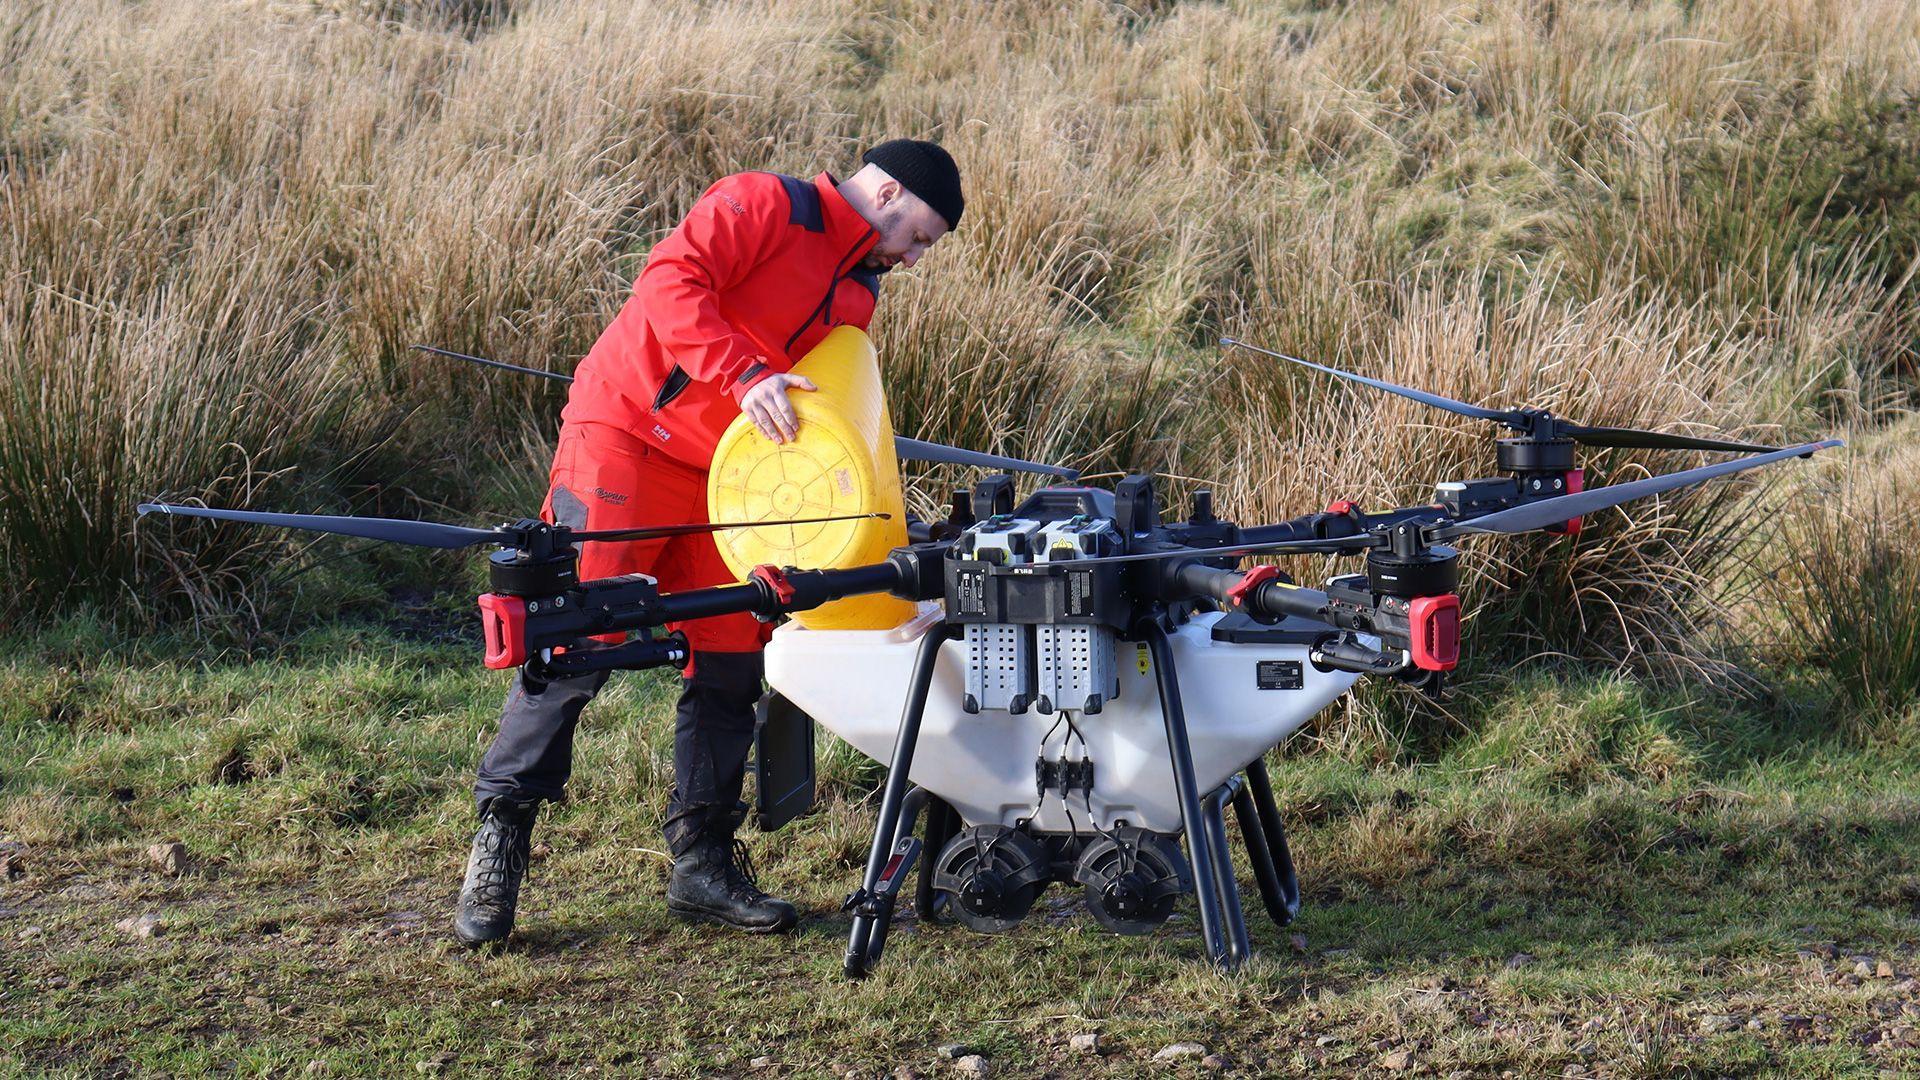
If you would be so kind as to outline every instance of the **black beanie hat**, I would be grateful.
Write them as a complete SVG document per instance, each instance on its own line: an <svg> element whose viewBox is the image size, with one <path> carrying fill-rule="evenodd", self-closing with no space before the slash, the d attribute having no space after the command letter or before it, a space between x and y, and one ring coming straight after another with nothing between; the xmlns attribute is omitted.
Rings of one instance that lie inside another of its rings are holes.
<svg viewBox="0 0 1920 1080"><path fill-rule="evenodd" d="M911 192L927 203L947 222L949 230L957 227L965 206L957 166L948 152L933 142L903 139L895 139L874 146L862 156L862 162L879 166Z"/></svg>

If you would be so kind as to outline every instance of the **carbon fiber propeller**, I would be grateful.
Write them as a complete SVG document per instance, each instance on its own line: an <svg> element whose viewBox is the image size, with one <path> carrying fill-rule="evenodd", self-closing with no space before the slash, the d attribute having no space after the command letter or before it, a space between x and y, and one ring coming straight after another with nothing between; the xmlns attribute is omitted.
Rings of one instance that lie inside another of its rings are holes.
<svg viewBox="0 0 1920 1080"><path fill-rule="evenodd" d="M1231 338L1221 338L1222 346L1243 348L1407 398L1458 415L1500 423L1530 438L1543 439L1566 438L1585 445L1620 448L1691 449L1753 453L1770 451L1778 448L1760 444L1701 438L1627 428L1583 425L1552 416L1544 410L1530 409L1494 410L1424 391L1322 365Z"/></svg>
<svg viewBox="0 0 1920 1080"><path fill-rule="evenodd" d="M1843 445L1841 440L1824 440L1687 470L1540 500L1466 520L1429 525L1422 530L1425 541L1431 543L1476 533L1513 534L1538 530L1625 503L1822 450ZM1121 563L1180 557L1302 553L1334 554L1387 546L1387 538L1377 532L1343 537L1287 540L1256 544L1203 548L1192 548L1075 560L1076 564Z"/></svg>
<svg viewBox="0 0 1920 1080"><path fill-rule="evenodd" d="M275 513L184 506L160 503L141 503L137 509L141 516L153 513L231 521L379 540L432 548L453 549L490 544L517 546L524 542L524 532L512 525L486 529L403 519ZM567 532L571 541L634 541L738 529L891 517L883 512L756 522L709 523L616 530Z"/></svg>

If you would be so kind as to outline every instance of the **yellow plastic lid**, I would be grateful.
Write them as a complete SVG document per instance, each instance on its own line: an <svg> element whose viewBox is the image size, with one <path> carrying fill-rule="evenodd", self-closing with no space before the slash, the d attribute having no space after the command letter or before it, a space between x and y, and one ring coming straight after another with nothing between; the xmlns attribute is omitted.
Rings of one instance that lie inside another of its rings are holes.
<svg viewBox="0 0 1920 1080"><path fill-rule="evenodd" d="M864 331L842 325L796 364L793 371L810 379L819 389L789 391L799 424L798 437L782 445L769 441L745 415L736 418L718 441L708 479L708 506L712 521L756 521L880 512L891 517L716 532L716 546L732 572L742 577L761 563L809 569L839 569L883 561L890 549L907 543L903 493L875 349ZM810 629L891 629L914 615L913 604L887 594L848 597L793 616Z"/></svg>

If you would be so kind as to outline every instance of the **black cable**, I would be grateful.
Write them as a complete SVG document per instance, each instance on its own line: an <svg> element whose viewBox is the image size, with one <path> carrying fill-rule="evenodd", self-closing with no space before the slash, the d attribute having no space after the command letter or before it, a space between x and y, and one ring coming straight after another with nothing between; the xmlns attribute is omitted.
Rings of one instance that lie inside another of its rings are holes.
<svg viewBox="0 0 1920 1080"><path fill-rule="evenodd" d="M1103 838L1114 844L1120 855L1121 862L1120 873L1130 872L1137 861L1137 851L1132 851L1118 839L1117 835L1100 826L1096 815L1091 806L1091 783L1083 791L1083 800L1089 819L1090 826ZM1079 739L1083 753L1082 761L1091 761L1091 749L1085 737L1066 711L1062 711L1061 716L1067 723L1071 737ZM1065 795L1063 791L1062 799L1065 806ZM1069 810L1068 815L1071 824L1072 818Z"/></svg>

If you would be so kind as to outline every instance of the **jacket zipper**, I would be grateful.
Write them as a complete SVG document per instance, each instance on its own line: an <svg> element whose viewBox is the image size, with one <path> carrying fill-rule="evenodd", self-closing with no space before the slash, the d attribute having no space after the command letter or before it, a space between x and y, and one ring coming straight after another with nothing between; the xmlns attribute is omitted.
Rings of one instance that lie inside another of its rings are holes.
<svg viewBox="0 0 1920 1080"><path fill-rule="evenodd" d="M789 354L798 338L818 318L831 319L831 306L839 281L850 275L854 267L846 265L873 234L873 228L868 228L853 246L836 264L834 275L822 300L788 339L784 348Z"/></svg>
<svg viewBox="0 0 1920 1080"><path fill-rule="evenodd" d="M683 369L676 364L663 382L653 402L651 411L656 414L681 394L692 380Z"/></svg>

